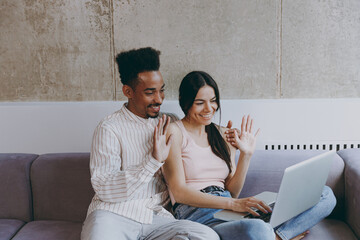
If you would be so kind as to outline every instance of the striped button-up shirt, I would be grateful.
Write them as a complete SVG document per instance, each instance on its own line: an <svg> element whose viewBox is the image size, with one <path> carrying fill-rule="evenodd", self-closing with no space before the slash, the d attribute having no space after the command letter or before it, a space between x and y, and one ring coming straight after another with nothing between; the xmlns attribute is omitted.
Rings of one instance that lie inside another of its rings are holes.
<svg viewBox="0 0 360 240"><path fill-rule="evenodd" d="M109 211L139 222L148 224L152 222L153 214L171 217L173 216L163 207L168 203L169 198L166 186L160 168L162 164L152 157L154 127L158 124L160 114L158 118L151 118L145 119L138 116L129 111L125 104L120 110L107 117L101 121L95 130L93 138L90 159L91 182L95 192L94 196L88 210L88 215L95 210L101 209Z"/></svg>

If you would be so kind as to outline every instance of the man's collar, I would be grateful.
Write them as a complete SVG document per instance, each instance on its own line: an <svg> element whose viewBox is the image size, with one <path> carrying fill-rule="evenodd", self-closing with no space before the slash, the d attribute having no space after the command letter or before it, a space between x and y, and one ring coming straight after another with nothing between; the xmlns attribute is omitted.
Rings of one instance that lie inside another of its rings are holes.
<svg viewBox="0 0 360 240"><path fill-rule="evenodd" d="M138 123L147 124L152 122L156 120L158 118L143 118L139 116L138 116L132 112L127 108L127 104L129 103L124 103L123 107L122 108L124 112L124 113L129 119Z"/></svg>

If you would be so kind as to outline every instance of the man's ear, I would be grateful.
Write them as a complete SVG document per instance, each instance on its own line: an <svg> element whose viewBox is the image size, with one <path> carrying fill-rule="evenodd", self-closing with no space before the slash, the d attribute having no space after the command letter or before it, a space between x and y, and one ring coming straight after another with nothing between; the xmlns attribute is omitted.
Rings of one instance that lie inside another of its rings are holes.
<svg viewBox="0 0 360 240"><path fill-rule="evenodd" d="M133 98L134 92L134 90L128 85L123 85L122 90L124 95L129 99Z"/></svg>

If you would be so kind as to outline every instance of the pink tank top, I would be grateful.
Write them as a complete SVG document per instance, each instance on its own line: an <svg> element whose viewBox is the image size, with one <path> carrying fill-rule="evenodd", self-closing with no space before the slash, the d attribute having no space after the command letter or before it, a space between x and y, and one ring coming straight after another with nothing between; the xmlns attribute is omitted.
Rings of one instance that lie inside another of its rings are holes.
<svg viewBox="0 0 360 240"><path fill-rule="evenodd" d="M187 185L193 189L200 190L209 186L215 185L224 188L224 184L229 172L228 168L224 160L215 155L212 151L210 146L206 147L198 146L188 133L183 124L181 120L175 122L181 130L183 137L182 146L181 148L183 165L185 174L185 180ZM176 204L171 190L170 189L169 193L172 204ZM164 175L165 179L166 179L165 173Z"/></svg>
<svg viewBox="0 0 360 240"><path fill-rule="evenodd" d="M182 132L183 137L182 146L182 158L185 174L186 181L187 185L197 190L200 190L204 188L212 185L219 186L224 188L224 184L229 172L228 168L224 160L215 155L212 151L210 146L206 147L198 146L188 133L183 124L181 120L175 122L180 128Z"/></svg>

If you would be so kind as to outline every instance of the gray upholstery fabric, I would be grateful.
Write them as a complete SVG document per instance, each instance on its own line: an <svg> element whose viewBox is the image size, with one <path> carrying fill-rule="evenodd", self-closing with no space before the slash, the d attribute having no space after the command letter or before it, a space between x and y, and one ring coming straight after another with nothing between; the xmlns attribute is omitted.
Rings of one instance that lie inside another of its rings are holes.
<svg viewBox="0 0 360 240"><path fill-rule="evenodd" d="M79 240L81 232L82 227L82 223L69 222L61 221L32 221L24 226L21 231L16 234L13 240Z"/></svg>
<svg viewBox="0 0 360 240"><path fill-rule="evenodd" d="M89 160L89 153L60 153L58 154L47 154L39 156L32 154L0 154L0 240L10 239L11 235L15 234L14 240L46 239L79 239L83 222L85 218L87 209L94 194L90 181ZM337 209L347 213L342 222L339 214L332 215L337 219L326 219L311 229L306 239L312 240L323 239L360 239L360 193L360 149L348 149L339 152L332 167L327 183L333 189L338 200ZM251 162L245 185L240 197L251 196L263 191L278 191L284 168L319 154L324 151L301 150L297 151L261 151L256 151ZM34 217L32 217L31 205L34 209ZM33 197L33 205L30 198Z"/></svg>
<svg viewBox="0 0 360 240"><path fill-rule="evenodd" d="M34 220L60 220L78 222L84 222L88 207L94 194L90 181L89 158L89 153L60 153L58 154L49 154L41 155L33 164L31 171L31 177L33 193Z"/></svg>
<svg viewBox="0 0 360 240"><path fill-rule="evenodd" d="M32 206L31 189L29 173L31 164L38 156L34 154L12 154L0 154L0 219L18 219L26 222L32 220Z"/></svg>
<svg viewBox="0 0 360 240"><path fill-rule="evenodd" d="M291 151L283 150L277 150L273 151L269 150L257 150L252 157L248 172L243 189L239 197L246 197L253 196L264 191L278 192L283 174L285 168L312 157L320 154L324 152L319 150L295 150ZM337 218L343 218L343 211L342 209L344 205L344 178L343 174L344 164L342 159L337 155L334 159L327 183L333 190L337 199L337 205L332 215Z"/></svg>
<svg viewBox="0 0 360 240"><path fill-rule="evenodd" d="M316 225L312 228L311 227L310 232L304 239L305 240L357 240L357 238L346 223L338 220L332 219L324 219L324 220Z"/></svg>
<svg viewBox="0 0 360 240"><path fill-rule="evenodd" d="M25 223L26 222L20 221L22 220L6 219L0 219L0 240L8 240L12 238Z"/></svg>
<svg viewBox="0 0 360 240"><path fill-rule="evenodd" d="M345 150L342 150L337 153L344 159L345 165L345 198L346 204L345 202L346 210L346 220L357 236L360 240L360 179L360 149L349 149Z"/></svg>

